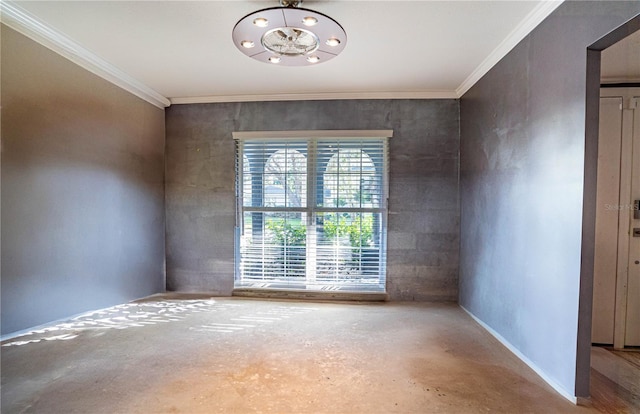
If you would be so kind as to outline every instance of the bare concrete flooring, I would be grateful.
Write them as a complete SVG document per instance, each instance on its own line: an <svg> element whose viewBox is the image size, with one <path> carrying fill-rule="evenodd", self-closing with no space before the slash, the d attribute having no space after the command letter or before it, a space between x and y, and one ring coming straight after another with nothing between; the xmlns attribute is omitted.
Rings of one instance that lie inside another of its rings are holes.
<svg viewBox="0 0 640 414"><path fill-rule="evenodd" d="M454 304L414 304L394 303L368 304L257 300L230 298L191 298L185 301L167 295L115 307L46 327L2 343L2 413L242 413L247 412L280 413L572 413L598 412L597 406L576 406L564 399Z"/></svg>

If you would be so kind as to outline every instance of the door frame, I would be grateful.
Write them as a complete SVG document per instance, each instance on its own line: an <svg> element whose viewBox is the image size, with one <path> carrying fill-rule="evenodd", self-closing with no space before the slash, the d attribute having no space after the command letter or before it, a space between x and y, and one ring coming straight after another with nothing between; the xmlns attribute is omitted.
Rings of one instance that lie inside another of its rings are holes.
<svg viewBox="0 0 640 414"><path fill-rule="evenodd" d="M599 119L601 72L601 51L609 47L640 29L640 14L633 18L587 47L585 102L585 135L584 158L583 202L582 219L581 252L576 358L576 377L575 390L578 395L585 392L588 396L590 377L592 309L593 299L595 234L598 148L599 130Z"/></svg>

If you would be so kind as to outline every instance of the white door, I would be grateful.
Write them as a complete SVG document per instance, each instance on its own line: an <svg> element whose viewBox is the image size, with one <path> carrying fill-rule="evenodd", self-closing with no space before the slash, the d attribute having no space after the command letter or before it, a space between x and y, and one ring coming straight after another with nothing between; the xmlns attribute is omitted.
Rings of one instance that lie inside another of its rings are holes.
<svg viewBox="0 0 640 414"><path fill-rule="evenodd" d="M600 120L598 154L597 196L596 219L596 241L594 263L594 292L592 332L592 342L599 344L614 344L614 328L618 250L618 204L620 196L620 172L622 133L622 97L603 97L600 101Z"/></svg>
<svg viewBox="0 0 640 414"><path fill-rule="evenodd" d="M638 108L640 101L640 97L636 96L630 100L630 107L629 111L634 113L632 118L629 112L628 117L633 119L633 127L631 132L633 136L633 145L631 191L629 210L627 215L630 223L629 228L628 284L627 295L626 318L624 346L640 346L640 108Z"/></svg>
<svg viewBox="0 0 640 414"><path fill-rule="evenodd" d="M613 331L615 316L616 292L616 281L618 258L618 211L616 207L620 198L620 147L622 143L622 97L602 97L600 101L600 133L598 143L598 182L596 216L596 241L594 263L592 327L591 342L598 344L613 344Z"/></svg>
<svg viewBox="0 0 640 414"><path fill-rule="evenodd" d="M636 200L640 200L640 110L638 106L640 90L636 89L605 89L601 90L598 162L596 224L596 241L594 263L594 281L592 343L612 344L617 348L628 346L640 346L640 212Z"/></svg>

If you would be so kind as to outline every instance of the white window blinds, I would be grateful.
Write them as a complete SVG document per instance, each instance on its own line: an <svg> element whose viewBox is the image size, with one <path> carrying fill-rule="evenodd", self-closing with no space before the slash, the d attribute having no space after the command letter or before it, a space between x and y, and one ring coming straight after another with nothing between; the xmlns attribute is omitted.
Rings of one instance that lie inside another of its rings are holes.
<svg viewBox="0 0 640 414"><path fill-rule="evenodd" d="M368 137L311 137L307 138L281 137L260 138L258 132L249 137L236 137L237 153L236 184L237 194L236 287L286 288L320 290L384 291L386 266L387 176L387 138L378 136Z"/></svg>

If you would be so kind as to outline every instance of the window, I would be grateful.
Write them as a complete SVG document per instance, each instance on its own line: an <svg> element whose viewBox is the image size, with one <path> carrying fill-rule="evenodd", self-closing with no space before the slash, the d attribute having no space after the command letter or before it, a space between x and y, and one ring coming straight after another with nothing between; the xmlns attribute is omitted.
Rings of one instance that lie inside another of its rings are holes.
<svg viewBox="0 0 640 414"><path fill-rule="evenodd" d="M236 287L309 289L314 290L384 291L386 267L387 141L393 131L293 131L289 132L266 132L234 133L237 147L236 189L237 193Z"/></svg>

